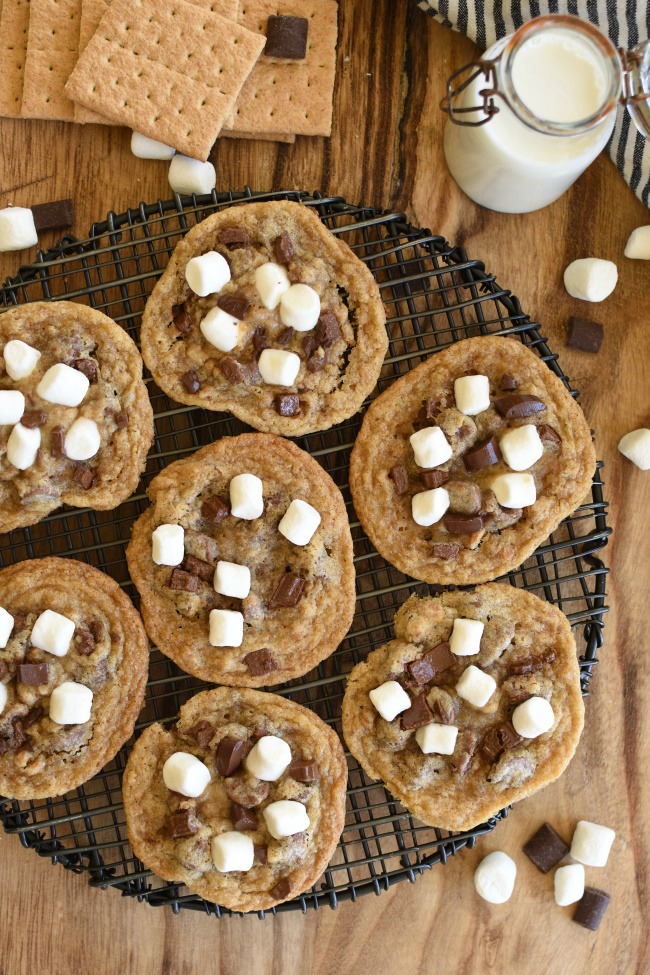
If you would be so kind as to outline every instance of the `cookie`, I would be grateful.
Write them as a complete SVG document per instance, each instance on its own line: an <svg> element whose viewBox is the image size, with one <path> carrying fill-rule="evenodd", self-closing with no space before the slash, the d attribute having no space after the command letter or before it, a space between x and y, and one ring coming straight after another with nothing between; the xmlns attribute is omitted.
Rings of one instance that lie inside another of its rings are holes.
<svg viewBox="0 0 650 975"><path fill-rule="evenodd" d="M204 899L236 911L266 910L301 893L317 881L333 854L344 825L347 767L343 749L336 733L311 711L289 700L267 693L221 687L197 694L181 708L177 724L169 729L158 723L146 728L131 752L123 780L123 794L129 839L137 857L162 879L182 883ZM169 760L180 751L193 758Z"/></svg>
<svg viewBox="0 0 650 975"><path fill-rule="evenodd" d="M153 438L153 416L142 374L142 361L134 343L122 328L99 312L74 302L35 302L15 307L0 315L0 340L3 357L0 370L0 532L32 525L63 504L100 510L114 509L135 491ZM1 402L9 393L19 404L16 412L2 410Z"/></svg>
<svg viewBox="0 0 650 975"><path fill-rule="evenodd" d="M369 777L383 780L389 790L423 823L450 830L468 830L551 782L563 772L575 752L583 726L584 714L576 647L568 620L558 609L525 591L494 582L466 592L450 591L436 597L410 597L394 617L395 639L373 652L350 673L343 701L343 734L349 748Z"/></svg>
<svg viewBox="0 0 650 975"><path fill-rule="evenodd" d="M71 559L50 557L18 563L0 571L0 698L0 795L16 799L33 799L62 795L86 782L107 764L131 735L142 706L148 671L149 645L141 619L126 595L114 580L93 567Z"/></svg>
<svg viewBox="0 0 650 975"><path fill-rule="evenodd" d="M589 492L596 461L590 431L582 412L563 384L539 358L516 339L486 336L461 341L434 355L398 380L372 403L365 416L351 454L350 486L358 518L380 554L405 574L429 583L468 584L488 581L519 566L580 503Z"/></svg>
<svg viewBox="0 0 650 975"><path fill-rule="evenodd" d="M149 637L182 669L206 681L250 687L274 685L305 674L336 649L351 624L356 599L351 537L344 501L337 487L314 459L292 443L272 435L246 434L222 439L167 467L149 485L150 508L135 523L127 552L130 574L141 595L141 609ZM307 516L307 535L295 534L294 513Z"/></svg>
<svg viewBox="0 0 650 975"><path fill-rule="evenodd" d="M324 430L356 413L377 382L387 347L385 313L376 282L367 267L323 226L316 213L304 205L283 201L236 205L204 219L178 244L165 271L150 296L144 312L141 337L143 357L159 386L175 401L214 410L226 410L259 430L291 436ZM208 269L192 260L210 253ZM186 274L206 296L200 297L187 282ZM194 280L198 270L202 282Z"/></svg>

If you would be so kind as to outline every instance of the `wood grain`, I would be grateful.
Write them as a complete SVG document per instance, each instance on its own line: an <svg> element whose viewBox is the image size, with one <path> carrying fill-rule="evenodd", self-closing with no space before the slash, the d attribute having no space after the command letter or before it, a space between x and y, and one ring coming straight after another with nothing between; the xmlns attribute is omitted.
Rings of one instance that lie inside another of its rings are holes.
<svg viewBox="0 0 650 975"><path fill-rule="evenodd" d="M573 763L560 781L520 805L480 846L427 873L412 886L405 882L386 893L303 916L291 914L260 922L255 916L220 921L183 911L179 916L87 887L87 881L22 850L16 837L0 837L1 888L0 975L61 975L90 971L108 975L179 975L219 971L225 975L341 975L345 973L511 975L645 975L650 969L648 909L650 721L646 604L650 575L650 537L644 522L650 503L650 475L638 471L615 451L620 435L650 420L646 363L650 357L649 264L625 260L621 253L630 230L650 220L607 158L601 157L560 201L539 213L512 217L480 209L463 196L446 171L442 153L443 118L438 106L448 74L475 54L471 43L434 23L405 0L342 0L334 130L331 140L299 139L293 147L225 140L214 151L219 188L318 188L373 205L406 210L413 220L465 246L516 293L560 354L562 365L578 387L602 457L614 536L607 553L611 569L606 640L587 704L586 732ZM108 211L169 195L165 164L133 159L127 131L102 127L4 120L0 121L0 204L26 205L66 196L75 198L78 236ZM588 871L588 881L612 893L612 903L598 935L572 924L570 908L558 908L552 898L552 877L542 877L520 853L521 845L545 818L568 837L578 818L590 818L616 828L618 835L607 868ZM590 255L613 259L619 265L620 282L612 298L591 310L568 296L562 286L562 270L574 258ZM474 893L471 872L482 855L498 847L514 855L519 878L512 901L498 909L483 903ZM605 343L598 357L563 348L569 314L590 314L605 324ZM10 275L29 255L0 255L0 277Z"/></svg>

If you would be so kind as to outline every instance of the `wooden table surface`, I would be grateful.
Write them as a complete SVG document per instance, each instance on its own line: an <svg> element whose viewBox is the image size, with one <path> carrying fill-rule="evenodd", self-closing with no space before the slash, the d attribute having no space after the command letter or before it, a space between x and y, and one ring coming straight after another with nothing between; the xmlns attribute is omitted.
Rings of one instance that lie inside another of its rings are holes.
<svg viewBox="0 0 650 975"><path fill-rule="evenodd" d="M459 191L447 172L442 153L443 116L438 107L448 74L475 55L473 44L433 22L407 0L342 0L334 130L331 139L299 139L293 147L223 140L213 153L219 188L319 189L379 207L405 210L412 220L462 245L520 297L524 309L538 320L574 384L582 390L582 404L596 437L614 534L606 553L609 576L605 642L587 701L585 734L571 766L559 781L517 806L489 837L411 884L403 883L382 894L311 913L218 920L185 911L180 916L88 887L87 881L23 850L16 837L0 835L0 975L66 975L93 972L99 975L199 975L218 971L230 975L313 975L449 973L516 975L633 975L650 971L648 907L650 762L649 643L645 609L650 578L650 537L644 520L650 505L650 476L623 459L615 448L621 435L650 421L646 364L650 361L650 263L622 258L629 231L650 219L607 158L601 157L561 200L541 212L519 216L497 214L477 207ZM168 196L167 164L133 159L126 130L45 122L0 120L0 204L28 205L69 196L75 201L79 237L108 211ZM520 852L522 844L546 818L568 838L580 817L612 826L618 834L606 869L588 869L588 882L609 891L613 900L599 933L590 933L571 922L572 909L554 905L551 877L542 877ZM568 297L562 285L562 271L571 260L591 254L617 262L621 278L614 294L596 309ZM504 849L518 861L518 880L513 898L501 907L486 905L473 891L473 870L481 856L494 849ZM605 324L605 340L599 356L570 351L563 346L570 314L592 315ZM0 278L12 274L29 255L1 254Z"/></svg>

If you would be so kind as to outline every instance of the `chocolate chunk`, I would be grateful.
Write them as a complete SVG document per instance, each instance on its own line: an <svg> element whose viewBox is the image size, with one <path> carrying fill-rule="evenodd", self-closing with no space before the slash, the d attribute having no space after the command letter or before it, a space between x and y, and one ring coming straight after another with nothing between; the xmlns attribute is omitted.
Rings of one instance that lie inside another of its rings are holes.
<svg viewBox="0 0 650 975"><path fill-rule="evenodd" d="M234 250L249 246L251 242L247 231L241 227L226 227L221 230L218 235L218 241L230 250Z"/></svg>
<svg viewBox="0 0 650 975"><path fill-rule="evenodd" d="M250 307L250 302L246 296L242 294L226 294L220 296L217 301L217 306L238 320L243 320Z"/></svg>
<svg viewBox="0 0 650 975"><path fill-rule="evenodd" d="M434 701L433 710L434 716L438 718L441 723L447 725L452 725L455 717L455 708L452 703L450 706L445 706L440 698Z"/></svg>
<svg viewBox="0 0 650 975"><path fill-rule="evenodd" d="M578 903L572 919L573 921L590 930L594 931L598 929L601 923L611 899L607 893L599 889L590 887L586 887L582 898Z"/></svg>
<svg viewBox="0 0 650 975"><path fill-rule="evenodd" d="M199 827L189 810L182 810L169 816L166 823L167 835L173 839L178 839L194 835L198 831Z"/></svg>
<svg viewBox="0 0 650 975"><path fill-rule="evenodd" d="M459 551L459 546L451 543L437 543L433 545L432 552L434 558L438 558L447 561L457 556Z"/></svg>
<svg viewBox="0 0 650 975"><path fill-rule="evenodd" d="M64 444L65 434L62 426L57 426L52 429L50 435L50 451L53 457L59 459L65 457Z"/></svg>
<svg viewBox="0 0 650 975"><path fill-rule="evenodd" d="M103 634L103 624L98 620L94 620L89 623L89 629L92 634L94 638L96 643L101 641Z"/></svg>
<svg viewBox="0 0 650 975"><path fill-rule="evenodd" d="M556 657L555 650L551 649L543 655L532 655L514 663L510 666L510 674L519 676L540 670L548 663L551 663Z"/></svg>
<svg viewBox="0 0 650 975"><path fill-rule="evenodd" d="M197 393L201 387L201 386L197 371L191 369L181 375L181 381L186 391L191 394Z"/></svg>
<svg viewBox="0 0 650 975"><path fill-rule="evenodd" d="M197 558L190 554L186 554L181 566L185 573L189 573L205 581L210 581L214 578L215 567L210 563ZM195 589L188 591L197 591Z"/></svg>
<svg viewBox="0 0 650 975"><path fill-rule="evenodd" d="M532 416L539 412L546 410L546 404L533 395L525 394L513 393L492 401L493 405L499 414L506 419L517 419Z"/></svg>
<svg viewBox="0 0 650 975"><path fill-rule="evenodd" d="M188 730L188 734L195 739L200 748L204 748L208 747L215 733L215 728L208 720L202 720Z"/></svg>
<svg viewBox="0 0 650 975"><path fill-rule="evenodd" d="M8 665L4 660L0 660L0 681L4 679L8 675L9 671Z"/></svg>
<svg viewBox="0 0 650 975"><path fill-rule="evenodd" d="M437 488L443 485L449 481L450 477L449 473L447 471L435 470L430 470L421 472L421 478L425 486L429 489Z"/></svg>
<svg viewBox="0 0 650 975"><path fill-rule="evenodd" d="M19 664L17 668L17 680L25 685L36 686L47 684L49 679L49 667L47 663L31 664Z"/></svg>
<svg viewBox="0 0 650 975"><path fill-rule="evenodd" d="M245 381L246 377L246 372L242 364L238 362L231 356L226 356L220 361L219 365L227 381L233 385L239 384Z"/></svg>
<svg viewBox="0 0 650 975"><path fill-rule="evenodd" d="M428 683L437 674L451 666L456 662L456 657L451 652L449 642L442 642L426 653L420 659L410 662L407 666L410 676L417 684L422 685Z"/></svg>
<svg viewBox="0 0 650 975"><path fill-rule="evenodd" d="M325 355L317 350L307 359L307 370L312 373L320 371L325 366Z"/></svg>
<svg viewBox="0 0 650 975"><path fill-rule="evenodd" d="M40 706L35 706L21 719L22 728L27 729L30 727L43 717L44 713L44 709Z"/></svg>
<svg viewBox="0 0 650 975"><path fill-rule="evenodd" d="M231 775L239 768L246 753L245 745L245 741L229 736L225 736L219 743L216 755L216 768L219 775L226 777Z"/></svg>
<svg viewBox="0 0 650 975"><path fill-rule="evenodd" d="M509 749L520 743L522 739L515 730L510 721L507 721L502 724L491 729L484 738L480 750L482 755L488 763L492 763L507 749Z"/></svg>
<svg viewBox="0 0 650 975"><path fill-rule="evenodd" d="M254 844L254 859L258 861L261 865L265 865L267 862L267 846Z"/></svg>
<svg viewBox="0 0 650 975"><path fill-rule="evenodd" d="M567 347L573 348L592 353L596 353L600 351L604 336L604 330L602 324L581 317L573 316L569 320L569 325L567 341Z"/></svg>
<svg viewBox="0 0 650 975"><path fill-rule="evenodd" d="M307 358L311 357L318 347L315 335L311 332L302 339L302 347Z"/></svg>
<svg viewBox="0 0 650 975"><path fill-rule="evenodd" d="M269 601L269 608L288 608L295 607L303 594L306 582L305 579L291 572L285 572L279 582Z"/></svg>
<svg viewBox="0 0 650 975"><path fill-rule="evenodd" d="M25 628L26 624L27 618L26 614L22 613L13 613L14 622L10 637L14 637Z"/></svg>
<svg viewBox="0 0 650 975"><path fill-rule="evenodd" d="M291 885L288 878L282 878L270 891L269 893L272 898L276 900L285 900L291 892Z"/></svg>
<svg viewBox="0 0 650 975"><path fill-rule="evenodd" d="M268 16L266 34L267 38L263 54L268 57L281 59L302 60L306 58L308 27L308 19L300 17L277 15L279 16Z"/></svg>
<svg viewBox="0 0 650 975"><path fill-rule="evenodd" d="M396 465L391 468L388 476L394 483L395 491L397 495L403 495L407 493L408 489L408 475L405 467L401 465Z"/></svg>
<svg viewBox="0 0 650 975"><path fill-rule="evenodd" d="M28 742L27 736L25 733L25 728L24 721L19 718L14 718L12 722L13 736L12 747L19 748Z"/></svg>
<svg viewBox="0 0 650 975"><path fill-rule="evenodd" d="M469 767L475 751L477 742L477 737L475 733L469 729L465 729L458 735L457 742L450 764L453 771L460 775L464 775Z"/></svg>
<svg viewBox="0 0 650 975"><path fill-rule="evenodd" d="M267 331L265 327L261 325L257 325L253 334L252 338L255 354L258 355L268 347L267 336Z"/></svg>
<svg viewBox="0 0 650 975"><path fill-rule="evenodd" d="M75 649L83 656L89 656L95 648L96 642L94 635L89 629L81 629L77 628L74 633Z"/></svg>
<svg viewBox="0 0 650 975"><path fill-rule="evenodd" d="M43 426L47 420L47 415L45 411L41 410L34 410L32 411L25 411L22 416L20 422L22 426L31 429Z"/></svg>
<svg viewBox="0 0 650 975"><path fill-rule="evenodd" d="M288 233L285 231L273 241L273 251L276 262L281 265L288 265L294 256L294 249L292 241ZM263 52L268 54L268 49ZM267 48L269 43L267 39Z"/></svg>
<svg viewBox="0 0 650 975"><path fill-rule="evenodd" d="M122 411L114 412L113 415L115 424L118 429L124 429L128 428L129 422L128 414L124 410L120 410Z"/></svg>
<svg viewBox="0 0 650 975"><path fill-rule="evenodd" d="M291 342L296 333L294 329L290 326L286 327L278 334L277 339L278 343L283 346L288 346Z"/></svg>
<svg viewBox="0 0 650 975"><path fill-rule="evenodd" d="M84 490L88 490L92 487L94 479L94 474L89 468L83 467L77 467L73 473L73 480L81 486Z"/></svg>
<svg viewBox="0 0 650 975"><path fill-rule="evenodd" d="M244 831L256 830L258 827L258 820L256 814L246 807L237 803L231 803L230 817L233 821L235 830Z"/></svg>
<svg viewBox="0 0 650 975"><path fill-rule="evenodd" d="M491 436L481 443L469 449L463 456L463 460L466 470L471 472L483 469L496 463L502 459L502 455L500 449L499 444L495 436Z"/></svg>
<svg viewBox="0 0 650 975"><path fill-rule="evenodd" d="M523 847L523 852L542 873L547 874L565 856L569 853L570 847L559 835L551 825L545 822Z"/></svg>
<svg viewBox="0 0 650 975"><path fill-rule="evenodd" d="M271 783L256 778L242 770L224 780L224 789L227 796L230 800L247 808L255 807L267 799L271 788ZM248 754L254 743L250 739L245 744L244 757Z"/></svg>
<svg viewBox="0 0 650 975"><path fill-rule="evenodd" d="M302 760L295 760L289 765L288 774L297 781L305 783L310 783L317 780L319 772L317 763L312 761Z"/></svg>
<svg viewBox="0 0 650 975"><path fill-rule="evenodd" d="M192 324L190 316L187 310L184 303L180 304L172 305L172 312L173 322L177 330L183 334L187 334L192 329Z"/></svg>
<svg viewBox="0 0 650 975"><path fill-rule="evenodd" d="M425 693L420 693L412 699L410 707L401 714L401 726L403 730L410 730L418 728L430 723L433 719L433 715L427 703Z"/></svg>
<svg viewBox="0 0 650 975"><path fill-rule="evenodd" d="M178 568L174 568L170 576L169 587L173 590L192 592L198 592L198 576Z"/></svg>
<svg viewBox="0 0 650 975"><path fill-rule="evenodd" d="M261 676L266 675L276 670L277 666L269 650L265 648L261 648L250 652L244 656L243 660L252 676Z"/></svg>
<svg viewBox="0 0 650 975"><path fill-rule="evenodd" d="M71 367L85 375L91 385L96 384L98 380L98 369L96 361L91 358L80 358L74 360L70 363Z"/></svg>
<svg viewBox="0 0 650 975"><path fill-rule="evenodd" d="M224 501L217 496L210 497L202 504L201 511L202 518L212 524L219 525L230 513L230 508Z"/></svg>
<svg viewBox="0 0 650 975"><path fill-rule="evenodd" d="M508 374L504 374L501 378L499 384L499 389L502 391L515 391L518 387L518 381L512 376Z"/></svg>
<svg viewBox="0 0 650 975"><path fill-rule="evenodd" d="M48 230L59 230L72 227L75 221L73 200L66 199L33 205L31 208L37 233Z"/></svg>
<svg viewBox="0 0 650 975"><path fill-rule="evenodd" d="M341 330L338 321L334 313L326 312L320 315L315 331L315 335L317 346L321 346L325 349L330 348L337 340L341 338Z"/></svg>
<svg viewBox="0 0 650 975"><path fill-rule="evenodd" d="M481 530L484 526L483 518L479 515L463 515L452 513L447 513L444 517L444 525L447 531L451 534L459 534L472 533Z"/></svg>
<svg viewBox="0 0 650 975"><path fill-rule="evenodd" d="M541 424L537 426L538 434L544 446L554 449L561 445L562 439L555 429L549 425L545 424Z"/></svg>
<svg viewBox="0 0 650 975"><path fill-rule="evenodd" d="M289 417L300 415L301 411L300 399L298 394L288 393L276 395L274 400L275 410L280 416Z"/></svg>

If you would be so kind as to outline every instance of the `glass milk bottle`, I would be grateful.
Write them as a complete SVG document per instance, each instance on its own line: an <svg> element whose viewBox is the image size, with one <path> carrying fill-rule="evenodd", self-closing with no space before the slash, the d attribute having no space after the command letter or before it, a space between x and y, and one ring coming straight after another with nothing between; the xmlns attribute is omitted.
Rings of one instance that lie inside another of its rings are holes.
<svg viewBox="0 0 650 975"><path fill-rule="evenodd" d="M640 132L650 137L650 69L650 41L628 54L621 52L594 26L573 16L550 15L534 19L489 48L484 59L458 71L450 80L443 107L451 115L444 132L444 151L451 174L467 195L483 206L501 212L527 212L542 208L559 198L605 147L614 127L617 103L622 100L628 105Z"/></svg>

